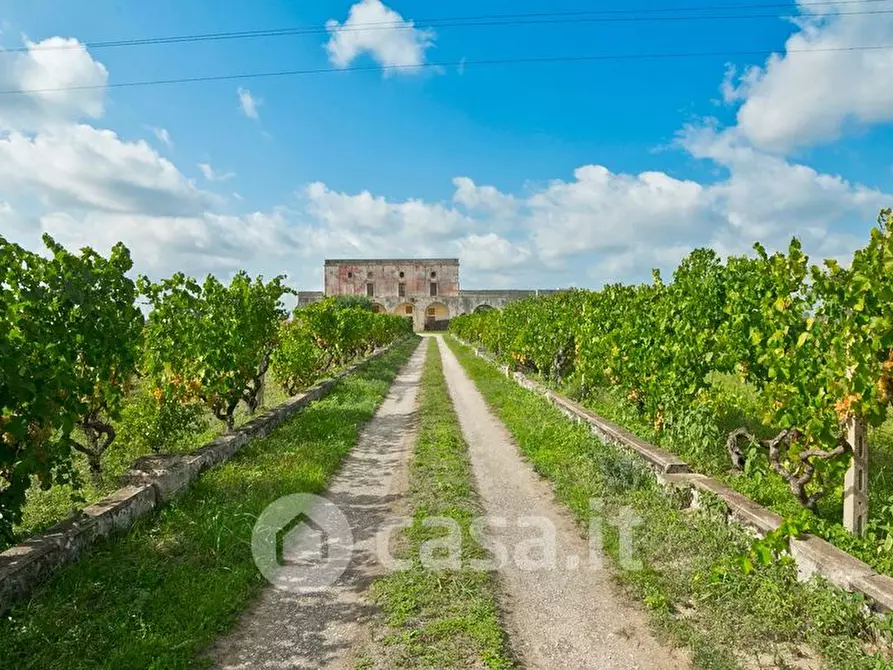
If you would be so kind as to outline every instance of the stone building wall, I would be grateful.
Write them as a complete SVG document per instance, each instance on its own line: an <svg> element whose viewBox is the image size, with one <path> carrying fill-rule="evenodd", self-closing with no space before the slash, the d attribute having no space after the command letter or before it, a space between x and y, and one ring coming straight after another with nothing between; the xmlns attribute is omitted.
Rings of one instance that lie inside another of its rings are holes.
<svg viewBox="0 0 893 670"><path fill-rule="evenodd" d="M464 290L460 288L458 259L384 259L380 260L335 259L324 261L324 291L301 291L298 296L298 305L304 307L327 296L344 295L369 297L379 310L402 315L412 319L416 331L445 329L452 317L484 308L501 309L514 300L551 291L524 290Z"/></svg>
<svg viewBox="0 0 893 670"><path fill-rule="evenodd" d="M457 296L459 291L459 259L394 259L390 260L325 260L324 295L350 295L367 296L374 300L378 298L395 297L417 298Z"/></svg>

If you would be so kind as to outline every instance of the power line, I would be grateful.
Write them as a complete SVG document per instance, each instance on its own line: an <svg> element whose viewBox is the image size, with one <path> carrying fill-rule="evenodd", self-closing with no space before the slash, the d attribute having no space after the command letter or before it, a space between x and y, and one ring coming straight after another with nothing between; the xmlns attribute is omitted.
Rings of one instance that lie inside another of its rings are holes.
<svg viewBox="0 0 893 670"><path fill-rule="evenodd" d="M567 56L522 57L432 62L413 65L361 65L342 68L323 68L216 75L110 83L102 85L87 85L63 87L4 90L0 90L0 95L36 94L109 88L118 89L207 82L317 75L345 72L386 71L392 72L482 66L529 64L576 63L607 61L671 59L713 57L764 56L772 50L757 50L702 52L681 52L638 54L610 54ZM876 51L893 49L893 44L807 49L793 49L786 51L786 55L797 54L801 55L819 53Z"/></svg>
<svg viewBox="0 0 893 670"><path fill-rule="evenodd" d="M798 5L787 3L736 5L706 5L661 9L655 8L588 11L547 12L513 14L499 14L423 19L415 20L410 24L398 22L370 22L335 28L340 32L354 32L416 28L422 24L429 28L513 26L571 23L603 23L674 22L708 20L742 20L784 17L774 14L753 14L670 16L654 16L654 14L668 14L679 12L754 9L799 9L805 7L846 5L885 2L890 0L822 0ZM90 49L263 38L268 37L312 35L329 33L329 28L321 25L288 28L231 32L203 33L135 39L88 42L82 45ZM31 50L55 50L80 49L81 45L64 45L20 47L8 49L0 53L13 53ZM862 10L847 12L835 12L832 16L891 14L893 10ZM649 16L618 16L622 14L645 14Z"/></svg>

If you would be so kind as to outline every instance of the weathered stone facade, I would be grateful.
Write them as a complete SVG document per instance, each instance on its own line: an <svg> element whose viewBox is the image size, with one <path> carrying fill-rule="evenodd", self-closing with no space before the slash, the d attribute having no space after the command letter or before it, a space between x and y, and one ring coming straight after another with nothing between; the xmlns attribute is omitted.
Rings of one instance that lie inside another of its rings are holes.
<svg viewBox="0 0 893 670"><path fill-rule="evenodd" d="M380 310L412 317L415 330L444 330L451 317L486 308L502 308L511 301L546 291L526 290L464 290L460 288L458 259L334 259L324 261L324 291L305 291L299 293L299 306L305 306L328 296L344 295L369 297Z"/></svg>

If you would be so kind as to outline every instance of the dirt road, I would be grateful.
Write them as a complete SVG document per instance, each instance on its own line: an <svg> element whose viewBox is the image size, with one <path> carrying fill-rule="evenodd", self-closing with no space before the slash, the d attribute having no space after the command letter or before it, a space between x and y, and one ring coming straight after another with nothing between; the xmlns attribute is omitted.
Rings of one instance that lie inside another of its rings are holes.
<svg viewBox="0 0 893 670"><path fill-rule="evenodd" d="M504 426L490 412L484 399L442 339L437 337L448 387L469 451L474 478L487 518L502 525L488 527L488 535L501 543L506 558L497 571L502 598L501 605L512 650L524 667L613 670L682 668L688 665L683 654L661 645L650 632L646 615L639 606L619 593L607 566L593 570L591 550L565 509L556 503L548 483L538 476L520 454ZM385 571L375 553L375 536L400 507L400 499L407 486L407 467L415 441L417 397L426 347L424 343L414 354L330 486L325 496L342 510L353 531L355 549L348 568L335 585L317 594L301 595L269 587L251 609L245 613L234 632L216 643L209 653L216 667L228 670L255 668L355 668L373 610L365 594L370 582ZM551 534L554 559L536 541Z"/></svg>
<svg viewBox="0 0 893 670"><path fill-rule="evenodd" d="M354 652L372 607L362 599L366 586L385 569L375 560L374 545L375 535L393 512L394 505L406 488L407 466L415 439L415 418L416 402L426 347L424 341L396 379L387 396L324 495L344 513L352 529L355 546L349 567L335 584L322 592L302 595L268 586L253 607L246 612L233 632L217 642L208 653L215 666L225 670L288 668L351 668L355 666Z"/></svg>
<svg viewBox="0 0 893 670"><path fill-rule="evenodd" d="M476 485L488 517L505 519L505 527L487 532L503 545L509 558L498 573L505 600L503 606L511 645L526 668L560 668L612 670L686 668L685 657L657 642L649 630L646 613L619 593L607 569L590 569L589 547L567 512L556 503L550 488L521 456L506 429L489 410L484 399L442 338L438 338L450 394L468 445ZM554 529L555 561L540 561L536 550L530 550L530 540L540 537L550 528ZM529 557L530 563L518 562L515 557Z"/></svg>

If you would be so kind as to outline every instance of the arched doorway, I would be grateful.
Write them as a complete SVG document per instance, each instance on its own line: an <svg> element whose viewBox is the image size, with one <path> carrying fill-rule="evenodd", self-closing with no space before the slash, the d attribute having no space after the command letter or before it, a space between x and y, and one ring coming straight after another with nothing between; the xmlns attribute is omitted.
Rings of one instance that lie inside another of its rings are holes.
<svg viewBox="0 0 893 670"><path fill-rule="evenodd" d="M414 305L410 303L401 303L396 306L394 310L394 314L404 316L413 317L415 311L414 309Z"/></svg>
<svg viewBox="0 0 893 670"><path fill-rule="evenodd" d="M425 309L425 331L435 331L446 330L449 322L450 315L447 306L439 302L432 302Z"/></svg>
<svg viewBox="0 0 893 670"><path fill-rule="evenodd" d="M385 313L387 310L384 305L383 305L379 303L373 303L372 306L372 310L377 313Z"/></svg>
<svg viewBox="0 0 893 670"><path fill-rule="evenodd" d="M479 313L491 311L496 309L490 305L486 304L481 304L476 307L473 311L475 313Z"/></svg>

